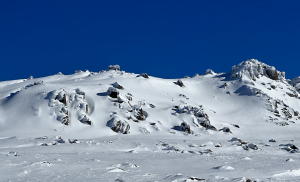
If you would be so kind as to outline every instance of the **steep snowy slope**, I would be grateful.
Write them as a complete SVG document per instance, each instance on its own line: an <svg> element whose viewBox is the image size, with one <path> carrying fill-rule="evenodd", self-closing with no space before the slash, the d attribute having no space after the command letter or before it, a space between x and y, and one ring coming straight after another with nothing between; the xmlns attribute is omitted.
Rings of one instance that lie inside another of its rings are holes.
<svg viewBox="0 0 300 182"><path fill-rule="evenodd" d="M262 148L251 142L260 141L268 142L271 138L279 141L287 141L300 139L297 134L300 129L300 104L297 89L299 79L295 79L291 82L285 78L285 73L277 71L274 67L267 65L256 60L251 59L232 67L232 70L226 73L215 73L210 69L203 75L196 75L192 78L170 79L163 79L150 76L146 74L136 74L120 71L118 66L110 66L108 70L97 73L86 71L79 71L72 75L65 75L59 74L42 78L0 82L0 135L3 139L7 137L16 136L24 138L35 138L41 136L61 136L62 138L93 139L101 137L120 137L124 140L134 141L135 136L139 138L160 138L182 140L181 137L196 137L204 143L208 141L214 141L210 144L217 148L218 142L231 141L227 148L223 145L224 151L219 152L232 153L239 151L255 150ZM275 151L286 153L294 153L299 151L286 142L284 151L278 147ZM230 166L216 167L215 171L231 171ZM178 151L171 146L168 150ZM229 146L236 141L233 148ZM130 150L126 146L124 150ZM184 149L178 152L184 153ZM273 176L269 175L262 178Z"/></svg>

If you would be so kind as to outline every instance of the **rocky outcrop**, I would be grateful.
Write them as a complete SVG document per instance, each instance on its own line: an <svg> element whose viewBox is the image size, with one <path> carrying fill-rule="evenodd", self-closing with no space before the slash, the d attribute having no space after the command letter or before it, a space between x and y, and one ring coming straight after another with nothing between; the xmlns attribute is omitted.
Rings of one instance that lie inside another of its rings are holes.
<svg viewBox="0 0 300 182"><path fill-rule="evenodd" d="M30 85L25 86L25 89L27 89L34 86L39 85L46 85L46 83L44 81L40 80L38 81L36 81L32 84L28 84Z"/></svg>
<svg viewBox="0 0 300 182"><path fill-rule="evenodd" d="M258 148L256 144L250 143L246 146L249 146L247 147L253 150L258 150Z"/></svg>
<svg viewBox="0 0 300 182"><path fill-rule="evenodd" d="M231 133L232 135L232 133L229 127L225 127L221 129L218 131L222 131L226 133Z"/></svg>
<svg viewBox="0 0 300 182"><path fill-rule="evenodd" d="M107 126L110 127L113 131L117 133L128 134L130 133L130 125L125 121L120 119L119 117L115 116L107 122Z"/></svg>
<svg viewBox="0 0 300 182"><path fill-rule="evenodd" d="M145 78L149 78L148 74L147 73L143 73L139 76L141 76Z"/></svg>
<svg viewBox="0 0 300 182"><path fill-rule="evenodd" d="M108 88L107 92L111 98L118 98L119 94L119 92L116 88L112 87L109 87L109 90Z"/></svg>
<svg viewBox="0 0 300 182"><path fill-rule="evenodd" d="M73 113L73 117L77 117L79 122L86 124L91 125L92 123L88 116L87 117L89 110L88 105L85 99L85 92L79 89L75 89L68 92L64 90L55 90L49 93L46 99L49 99L48 107L53 107L56 118L59 121L63 124L68 125L70 124L70 117L71 111ZM73 106L73 108L69 107Z"/></svg>
<svg viewBox="0 0 300 182"><path fill-rule="evenodd" d="M275 80L279 80L279 77L277 72L275 68L276 67L268 67L267 69L266 67L266 71L265 69L266 73L270 79Z"/></svg>
<svg viewBox="0 0 300 182"><path fill-rule="evenodd" d="M181 129L185 132L189 134L193 134L194 132L191 130L189 125L184 121L181 123Z"/></svg>
<svg viewBox="0 0 300 182"><path fill-rule="evenodd" d="M119 71L120 70L120 66L118 65L109 65L108 70L112 70Z"/></svg>
<svg viewBox="0 0 300 182"><path fill-rule="evenodd" d="M61 122L61 123L65 125L69 125L69 113L67 105L66 93L65 90L55 90L49 93L48 94L47 99L49 99L48 105L49 107L53 107L54 111L55 111L56 119Z"/></svg>
<svg viewBox="0 0 300 182"><path fill-rule="evenodd" d="M288 151L290 153L299 153L299 151L298 147L297 147L293 144L280 144L279 146L283 147L281 149Z"/></svg>
<svg viewBox="0 0 300 182"><path fill-rule="evenodd" d="M134 116L137 120L135 120L133 121L139 122L137 121L138 120L141 121L147 120L145 119L148 117L148 113L141 108L134 108L133 110Z"/></svg>
<svg viewBox="0 0 300 182"><path fill-rule="evenodd" d="M289 106L281 100L277 99L273 99L272 97L268 97L267 102L267 104L268 110L274 114L275 118L271 117L269 118L269 122L271 122L281 126L285 126L290 124L285 121L289 121L291 123L295 123L295 121L300 120L299 113L299 112L294 110L293 108ZM284 121L279 121L282 120Z"/></svg>
<svg viewBox="0 0 300 182"><path fill-rule="evenodd" d="M207 129L215 130L216 132L216 128L215 127L211 125L208 115L204 112L203 106L195 107L188 105L180 105L178 106L174 106L173 110L176 112L175 115L177 114L181 114L185 113L194 116L198 123L198 124Z"/></svg>
<svg viewBox="0 0 300 182"><path fill-rule="evenodd" d="M215 75L216 74L213 70L209 69L207 69L205 73L202 74L205 75Z"/></svg>
<svg viewBox="0 0 300 182"><path fill-rule="evenodd" d="M55 100L57 100L62 103L66 106L67 105L66 96L66 92L64 91L60 91L55 98Z"/></svg>
<svg viewBox="0 0 300 182"><path fill-rule="evenodd" d="M118 83L116 82L112 84L113 87L118 89L123 90L124 89L123 86L122 86Z"/></svg>
<svg viewBox="0 0 300 182"><path fill-rule="evenodd" d="M255 80L260 78L261 76L265 76L273 80L285 80L285 72L280 72L275 69L275 67L270 66L255 59L252 59L242 62L236 66L234 66L232 67L231 76L233 78L240 78L247 77L255 81Z"/></svg>
<svg viewBox="0 0 300 182"><path fill-rule="evenodd" d="M183 83L180 79L175 83L181 87L184 87L184 84Z"/></svg>

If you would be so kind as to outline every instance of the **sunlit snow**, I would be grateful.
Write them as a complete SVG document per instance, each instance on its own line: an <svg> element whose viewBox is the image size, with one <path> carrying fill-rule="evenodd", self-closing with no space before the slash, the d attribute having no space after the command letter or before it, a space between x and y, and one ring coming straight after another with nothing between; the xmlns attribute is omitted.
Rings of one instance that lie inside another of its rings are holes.
<svg viewBox="0 0 300 182"><path fill-rule="evenodd" d="M197 74L193 77L170 79L157 78L142 72L137 74L124 72L119 65L111 65L108 70L98 72L78 71L71 75L58 74L47 77L0 82L0 181L173 181L235 181L239 182L300 180L300 158L299 154L300 138L300 104L298 96L299 77L292 81L285 78L285 73L256 60L252 59L232 67L231 72L229 64L226 73L216 73L209 69L202 75Z"/></svg>

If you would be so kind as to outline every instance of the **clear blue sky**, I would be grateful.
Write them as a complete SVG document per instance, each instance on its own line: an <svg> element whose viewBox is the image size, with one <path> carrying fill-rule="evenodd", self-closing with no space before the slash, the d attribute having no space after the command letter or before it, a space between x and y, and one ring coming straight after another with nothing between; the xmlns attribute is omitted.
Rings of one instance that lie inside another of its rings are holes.
<svg viewBox="0 0 300 182"><path fill-rule="evenodd" d="M248 59L253 58L274 66L281 71L286 71L286 78L292 78L300 75L300 0L186 0L140 0L134 1L128 0L94 0L81 1L73 0L0 0L0 81L26 78L30 76L39 77L53 75L60 71L64 74L73 74L75 70L83 70L98 71L106 69L109 64L119 64L124 71L138 73L146 72L152 76L167 78L180 78L186 75L192 76L196 73L202 74L208 67L216 72L226 72L231 70L231 66Z"/></svg>

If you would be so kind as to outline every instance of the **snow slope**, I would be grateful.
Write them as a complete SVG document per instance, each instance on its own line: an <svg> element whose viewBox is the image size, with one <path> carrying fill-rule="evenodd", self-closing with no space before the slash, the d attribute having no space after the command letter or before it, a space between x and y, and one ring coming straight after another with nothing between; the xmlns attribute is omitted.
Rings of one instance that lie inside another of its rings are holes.
<svg viewBox="0 0 300 182"><path fill-rule="evenodd" d="M252 59L232 67L232 70L226 73L214 73L211 69L202 75L196 75L192 78L170 79L163 79L141 74L126 73L117 66L111 66L106 70L98 72L78 71L72 75L59 74L42 78L0 82L0 156L0 181L160 181L195 181L199 180L214 181L269 181L300 180L298 159L300 106L298 95L298 79L291 80L285 79L285 73L278 71L273 67Z"/></svg>

